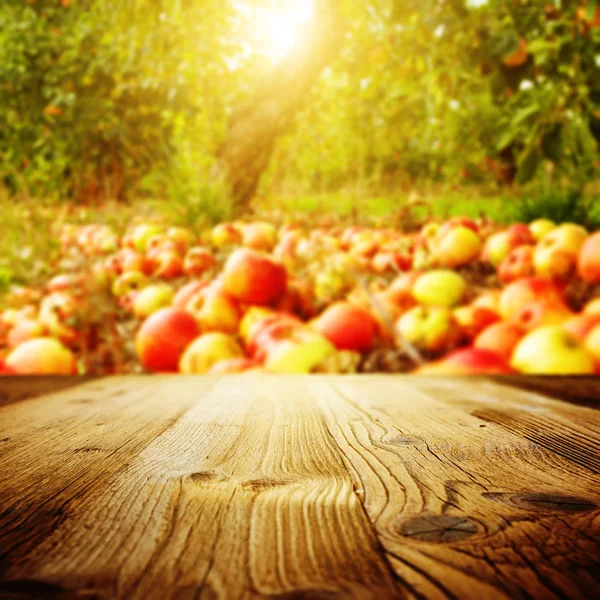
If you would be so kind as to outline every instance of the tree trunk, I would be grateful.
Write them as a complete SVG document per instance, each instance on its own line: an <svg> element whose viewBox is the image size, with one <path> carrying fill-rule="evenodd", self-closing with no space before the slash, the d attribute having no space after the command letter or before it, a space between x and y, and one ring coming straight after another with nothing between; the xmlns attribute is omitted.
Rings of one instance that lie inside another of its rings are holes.
<svg viewBox="0 0 600 600"><path fill-rule="evenodd" d="M336 0L316 0L314 18L307 26L306 34L299 47L282 60L259 86L248 102L235 111L230 119L227 138L218 153L220 167L227 180L236 208L245 209L256 192L262 174L268 166L278 137L287 130L311 87L326 66L340 50L344 35L344 21L334 5Z"/></svg>

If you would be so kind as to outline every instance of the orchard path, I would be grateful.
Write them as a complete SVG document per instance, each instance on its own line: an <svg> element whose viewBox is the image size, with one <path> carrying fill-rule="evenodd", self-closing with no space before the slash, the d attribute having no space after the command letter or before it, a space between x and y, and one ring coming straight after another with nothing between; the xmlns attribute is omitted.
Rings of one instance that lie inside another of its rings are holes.
<svg viewBox="0 0 600 600"><path fill-rule="evenodd" d="M430 378L410 376L272 376L250 373L226 377L0 378L0 598L112 599L275 598L528 599L600 598L600 378Z"/></svg>

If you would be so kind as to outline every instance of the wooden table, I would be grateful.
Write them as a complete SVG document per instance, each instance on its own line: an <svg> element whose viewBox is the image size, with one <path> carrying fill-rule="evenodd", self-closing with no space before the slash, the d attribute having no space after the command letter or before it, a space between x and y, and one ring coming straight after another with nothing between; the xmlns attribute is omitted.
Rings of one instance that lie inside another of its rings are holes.
<svg viewBox="0 0 600 600"><path fill-rule="evenodd" d="M295 377L249 374L231 377L120 377L100 379L0 379L0 598L113 598L166 599L271 597L281 599L303 598L530 599L600 599L600 414L600 379L465 378L461 379L390 376Z"/></svg>

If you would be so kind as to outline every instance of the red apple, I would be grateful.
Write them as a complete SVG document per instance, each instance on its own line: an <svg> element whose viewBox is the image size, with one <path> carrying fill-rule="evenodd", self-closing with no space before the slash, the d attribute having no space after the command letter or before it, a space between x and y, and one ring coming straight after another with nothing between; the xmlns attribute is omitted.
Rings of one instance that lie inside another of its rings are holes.
<svg viewBox="0 0 600 600"><path fill-rule="evenodd" d="M516 372L506 360L506 359L496 352L487 349L472 347L467 347L456 350L440 360L422 366L415 371L416 374L436 374L459 375L490 374L512 374Z"/></svg>
<svg viewBox="0 0 600 600"><path fill-rule="evenodd" d="M214 267L216 263L216 259L208 249L201 246L196 246L189 249L185 256L183 264L183 272L190 277L196 277L200 276L210 269Z"/></svg>
<svg viewBox="0 0 600 600"><path fill-rule="evenodd" d="M522 245L512 250L504 259L498 268L498 276L503 283L509 283L518 279L534 275L533 256L535 247L531 245Z"/></svg>
<svg viewBox="0 0 600 600"><path fill-rule="evenodd" d="M348 350L360 352L368 351L373 347L379 326L378 321L369 311L348 302L335 302L313 321L314 328L333 343L338 350Z"/></svg>
<svg viewBox="0 0 600 600"><path fill-rule="evenodd" d="M287 288L287 271L282 265L275 262L267 255L249 249L240 249L233 252L228 259L223 270L223 290L244 304L267 305L275 303L283 297Z"/></svg>
<svg viewBox="0 0 600 600"><path fill-rule="evenodd" d="M579 253L577 265L578 275L585 281L589 283L600 283L600 231L598 231L588 237L584 243Z"/></svg>
<svg viewBox="0 0 600 600"><path fill-rule="evenodd" d="M180 358L183 352L190 343L201 334L200 328L193 316L184 311L172 308L163 308L151 315L141 326L137 333L135 341L136 352L143 366L150 371L161 372L177 372Z"/></svg>
<svg viewBox="0 0 600 600"><path fill-rule="evenodd" d="M502 317L508 320L512 319L522 308L526 304L532 301L543 299L549 301L555 301L562 304L566 304L562 290L560 286L551 280L539 277L526 277L511 283L501 292L499 303L499 310Z"/></svg>
<svg viewBox="0 0 600 600"><path fill-rule="evenodd" d="M178 290L173 300L172 306L183 311L193 296L208 285L208 281L201 281L195 280L186 284Z"/></svg>
<svg viewBox="0 0 600 600"><path fill-rule="evenodd" d="M471 304L466 306L460 307L453 310L453 314L462 329L463 335L470 343L477 335L492 324L497 322L501 319L497 312L488 308Z"/></svg>
<svg viewBox="0 0 600 600"><path fill-rule="evenodd" d="M155 277L167 279L174 279L180 277L183 273L183 261L180 255L174 250L163 250L156 258L156 265L153 274Z"/></svg>
<svg viewBox="0 0 600 600"><path fill-rule="evenodd" d="M502 321L493 324L482 331L475 339L472 347L493 351L503 357L506 361L510 361L514 348L527 331L518 325L510 322Z"/></svg>
<svg viewBox="0 0 600 600"><path fill-rule="evenodd" d="M551 299L542 298L530 301L523 305L517 312L512 315L511 321L529 331L545 325L551 325L562 324L573 316L573 312L562 302Z"/></svg>

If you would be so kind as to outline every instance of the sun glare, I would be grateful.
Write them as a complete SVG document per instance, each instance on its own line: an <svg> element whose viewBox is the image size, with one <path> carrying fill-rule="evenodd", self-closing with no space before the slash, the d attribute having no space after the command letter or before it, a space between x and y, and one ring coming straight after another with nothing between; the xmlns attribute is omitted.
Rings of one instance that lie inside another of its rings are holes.
<svg viewBox="0 0 600 600"><path fill-rule="evenodd" d="M271 7L258 9L253 20L253 45L256 50L276 62L280 60L296 47L300 40L300 28L311 20L313 12L313 0L280 0L273 3Z"/></svg>

